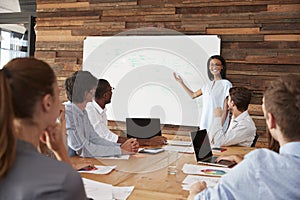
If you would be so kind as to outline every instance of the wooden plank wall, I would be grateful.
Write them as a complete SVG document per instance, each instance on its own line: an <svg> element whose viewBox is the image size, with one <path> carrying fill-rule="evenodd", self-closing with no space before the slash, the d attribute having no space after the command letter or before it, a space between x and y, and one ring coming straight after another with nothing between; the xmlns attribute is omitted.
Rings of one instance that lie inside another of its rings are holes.
<svg viewBox="0 0 300 200"><path fill-rule="evenodd" d="M132 29L146 27L161 27L174 30L186 34L216 34L221 36L221 53L226 59L228 63L227 78L236 86L245 86L253 90L253 98L251 103L250 112L256 124L260 136L258 146L266 146L267 142L266 128L261 109L261 102L263 91L268 82L283 74L292 73L300 74L300 4L299 0L251 0L247 1L241 0L37 0L37 36L35 56L48 62L56 71L61 88L66 77L74 71L82 68L83 39L87 36L98 35L112 36L121 32ZM66 99L63 89L60 97Z"/></svg>

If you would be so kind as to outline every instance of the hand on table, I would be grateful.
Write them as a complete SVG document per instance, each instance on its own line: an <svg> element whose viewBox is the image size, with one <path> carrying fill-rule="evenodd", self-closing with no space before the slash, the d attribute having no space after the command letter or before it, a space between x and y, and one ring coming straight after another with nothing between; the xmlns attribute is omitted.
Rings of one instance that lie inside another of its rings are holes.
<svg viewBox="0 0 300 200"><path fill-rule="evenodd" d="M216 162L220 162L221 160L225 160L237 163L241 162L243 160L243 156L239 155L229 155L225 156L219 156L216 160Z"/></svg>
<svg viewBox="0 0 300 200"><path fill-rule="evenodd" d="M188 199L189 200L193 200L196 194L200 193L202 191L207 188L206 182L204 181L200 182L197 182L192 185L190 189L190 193Z"/></svg>
<svg viewBox="0 0 300 200"><path fill-rule="evenodd" d="M133 138L131 138L127 140L121 145L122 153L125 154L130 154L135 153L137 152L139 148L139 144L137 140L138 139Z"/></svg>
<svg viewBox="0 0 300 200"><path fill-rule="evenodd" d="M158 146L166 144L167 140L167 138L163 136L157 136L147 139L139 139L139 143L142 145L154 146Z"/></svg>

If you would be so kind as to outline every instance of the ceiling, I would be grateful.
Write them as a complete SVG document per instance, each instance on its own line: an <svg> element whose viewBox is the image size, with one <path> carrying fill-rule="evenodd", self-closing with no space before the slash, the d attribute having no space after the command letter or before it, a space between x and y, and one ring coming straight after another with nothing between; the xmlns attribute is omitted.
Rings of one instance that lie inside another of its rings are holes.
<svg viewBox="0 0 300 200"><path fill-rule="evenodd" d="M1 0L0 5L0 13L15 12L35 12L36 10L36 0Z"/></svg>
<svg viewBox="0 0 300 200"><path fill-rule="evenodd" d="M35 14L36 12L36 0L1 0L0 5L0 28L10 30L21 33L24 33L26 29L23 22L24 20L24 15L25 17L25 21L29 21L28 20L26 13L31 13Z"/></svg>
<svg viewBox="0 0 300 200"><path fill-rule="evenodd" d="M36 0L19 0L19 4L21 9L21 12L36 12ZM7 1L9 0L4 0Z"/></svg>

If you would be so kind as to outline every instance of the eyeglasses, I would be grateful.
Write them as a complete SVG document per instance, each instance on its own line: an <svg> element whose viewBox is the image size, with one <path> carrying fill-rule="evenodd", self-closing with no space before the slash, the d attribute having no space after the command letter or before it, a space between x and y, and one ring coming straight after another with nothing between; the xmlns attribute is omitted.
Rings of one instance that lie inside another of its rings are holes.
<svg viewBox="0 0 300 200"><path fill-rule="evenodd" d="M108 92L112 92L115 88L114 87L110 87L110 89L106 91Z"/></svg>

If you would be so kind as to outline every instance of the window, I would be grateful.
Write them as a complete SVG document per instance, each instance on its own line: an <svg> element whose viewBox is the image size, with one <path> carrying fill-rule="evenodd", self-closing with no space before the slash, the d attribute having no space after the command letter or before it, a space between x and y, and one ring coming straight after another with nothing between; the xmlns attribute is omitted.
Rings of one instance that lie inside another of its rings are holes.
<svg viewBox="0 0 300 200"><path fill-rule="evenodd" d="M28 46L28 42L26 34L26 31L25 34L18 33L13 31L1 30L0 41L0 50L1 48L0 57L0 69L9 61L14 58L20 57L24 57L28 56L27 50Z"/></svg>

